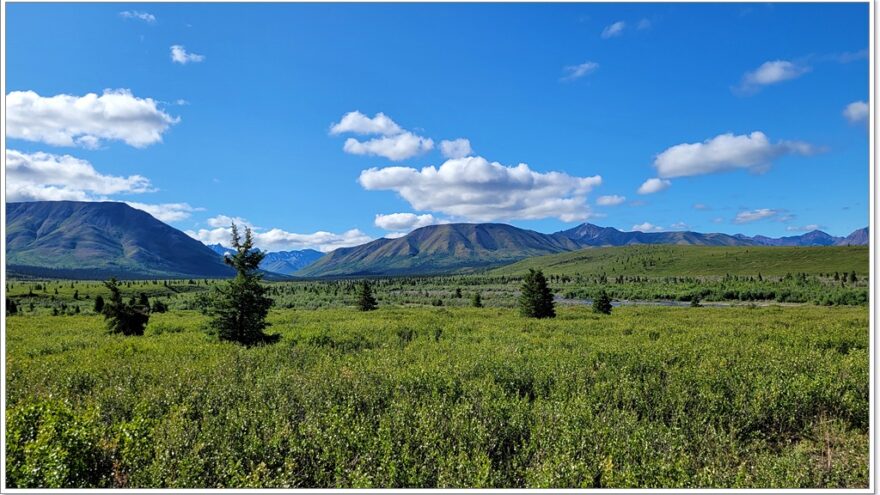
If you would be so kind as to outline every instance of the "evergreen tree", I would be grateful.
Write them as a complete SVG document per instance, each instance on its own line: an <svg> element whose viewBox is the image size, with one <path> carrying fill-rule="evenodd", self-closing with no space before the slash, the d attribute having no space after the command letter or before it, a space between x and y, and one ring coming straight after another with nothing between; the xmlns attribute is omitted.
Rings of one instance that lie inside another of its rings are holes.
<svg viewBox="0 0 880 495"><path fill-rule="evenodd" d="M103 298L101 295L97 295L94 301L94 312L99 314L103 312L105 303Z"/></svg>
<svg viewBox="0 0 880 495"><path fill-rule="evenodd" d="M9 298L6 298L6 314L9 315L14 315L18 313L18 308L17 303L13 300Z"/></svg>
<svg viewBox="0 0 880 495"><path fill-rule="evenodd" d="M479 292L478 292L473 295L472 302L472 306L476 308L482 308L483 306L481 296Z"/></svg>
<svg viewBox="0 0 880 495"><path fill-rule="evenodd" d="M556 316L554 307L553 296L547 284L547 281L542 272L530 269L523 282L519 302L520 312L522 316L537 318L551 318Z"/></svg>
<svg viewBox="0 0 880 495"><path fill-rule="evenodd" d="M265 319L274 300L266 296L267 288L260 283L262 278L258 266L266 254L253 248L253 237L250 228L246 227L243 241L240 236L236 225L232 223L232 248L236 251L225 257L225 262L236 270L236 276L224 284L217 284L207 302L206 312L211 318L211 327L221 340L235 342L249 346L261 343L278 341L280 335L267 335L262 331L270 325Z"/></svg>
<svg viewBox="0 0 880 495"><path fill-rule="evenodd" d="M363 280L358 286L357 301L358 309L361 311L369 311L377 309L378 305L376 300L372 293L371 285L368 280Z"/></svg>
<svg viewBox="0 0 880 495"><path fill-rule="evenodd" d="M168 306L163 302L157 298L153 302L151 308L151 313L163 313L167 312Z"/></svg>
<svg viewBox="0 0 880 495"><path fill-rule="evenodd" d="M139 295L138 302L137 304L147 308L149 311L150 305L150 303L148 297L145 293L141 292Z"/></svg>
<svg viewBox="0 0 880 495"><path fill-rule="evenodd" d="M857 278L855 270L850 273L850 280L852 283L856 283L858 279Z"/></svg>
<svg viewBox="0 0 880 495"><path fill-rule="evenodd" d="M592 309L594 313L611 314L612 309L611 300L610 298L604 289L602 289L594 296L593 301Z"/></svg>
<svg viewBox="0 0 880 495"><path fill-rule="evenodd" d="M115 277L104 283L111 293L109 302L104 305L103 311L108 328L111 333L121 333L124 335L143 335L145 326L147 325L149 319L149 315L146 308L136 304L126 304L123 300Z"/></svg>

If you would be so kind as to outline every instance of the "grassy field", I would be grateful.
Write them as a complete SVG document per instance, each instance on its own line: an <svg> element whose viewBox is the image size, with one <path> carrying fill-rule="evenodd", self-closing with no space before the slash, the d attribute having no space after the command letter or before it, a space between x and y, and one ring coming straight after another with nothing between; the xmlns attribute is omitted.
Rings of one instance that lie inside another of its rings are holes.
<svg viewBox="0 0 880 495"><path fill-rule="evenodd" d="M273 309L270 331L282 334L280 343L250 349L218 342L204 335L205 317L184 309L153 315L143 337L109 336L100 316L31 314L7 318L7 482L8 486L203 487L866 487L868 483L869 413L868 313L865 307L804 306L755 308L617 308L611 316L596 316L584 308L561 308L555 320L527 320L504 308L385 308L367 314L348 309L305 310Z"/></svg>
<svg viewBox="0 0 880 495"><path fill-rule="evenodd" d="M594 275L601 274L614 275L675 276L711 276L740 275L755 276L760 273L764 276L783 276L790 273L823 274L854 271L859 275L866 275L869 271L869 246L813 247L718 247L696 246L644 245L636 246L601 248L590 248L578 251L531 258L490 271L489 275L513 275L525 273L529 268L542 269L546 274L565 275Z"/></svg>

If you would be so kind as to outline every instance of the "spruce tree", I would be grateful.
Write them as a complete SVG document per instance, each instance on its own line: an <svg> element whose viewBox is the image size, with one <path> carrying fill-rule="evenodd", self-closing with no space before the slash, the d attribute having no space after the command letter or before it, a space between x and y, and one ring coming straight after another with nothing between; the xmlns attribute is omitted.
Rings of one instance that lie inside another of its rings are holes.
<svg viewBox="0 0 880 495"><path fill-rule="evenodd" d="M554 307L553 296L547 284L547 281L542 272L530 269L523 282L519 302L520 312L522 316L537 318L551 318L556 316Z"/></svg>
<svg viewBox="0 0 880 495"><path fill-rule="evenodd" d="M472 302L472 306L476 308L482 308L483 306L481 296L479 292L478 292L473 295Z"/></svg>
<svg viewBox="0 0 880 495"><path fill-rule="evenodd" d="M105 303L103 298L101 295L97 295L94 301L94 312L99 314L103 312L104 307Z"/></svg>
<svg viewBox="0 0 880 495"><path fill-rule="evenodd" d="M265 321L274 300L266 296L267 288L261 284L262 275L259 271L259 265L266 254L253 248L253 237L250 228L246 227L244 239L240 237L237 226L232 223L232 234L231 238L233 253L225 257L225 262L236 270L236 276L224 284L217 284L207 302L206 312L211 318L211 328L221 340L234 342L249 346L278 340L279 335L267 335L262 331L270 325Z"/></svg>
<svg viewBox="0 0 880 495"><path fill-rule="evenodd" d="M16 302L12 299L8 298L6 298L6 314L9 315L14 315L18 313L18 306Z"/></svg>
<svg viewBox="0 0 880 495"><path fill-rule="evenodd" d="M611 314L612 309L611 300L610 298L604 289L602 289L594 296L593 301L592 309L594 313Z"/></svg>
<svg viewBox="0 0 880 495"><path fill-rule="evenodd" d="M112 278L108 281L104 282L105 286L110 290L111 294L108 303L104 304L103 311L108 329L112 333L120 333L127 336L136 335L143 335L145 326L147 325L149 319L149 315L146 308L136 304L126 304L123 300L122 296L115 278Z"/></svg>
<svg viewBox="0 0 880 495"><path fill-rule="evenodd" d="M377 302L372 293L371 285L368 280L363 280L358 287L358 298L357 303L359 311L371 311L377 309Z"/></svg>

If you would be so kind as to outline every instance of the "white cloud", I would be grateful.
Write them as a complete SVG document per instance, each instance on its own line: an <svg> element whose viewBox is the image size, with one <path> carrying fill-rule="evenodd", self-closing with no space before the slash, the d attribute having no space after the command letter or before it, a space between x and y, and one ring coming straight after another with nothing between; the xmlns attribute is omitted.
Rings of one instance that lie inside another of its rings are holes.
<svg viewBox="0 0 880 495"><path fill-rule="evenodd" d="M634 225L632 226L631 231L644 232L659 232L665 230L661 226L657 226L652 224L648 222L643 222L645 223Z"/></svg>
<svg viewBox="0 0 880 495"><path fill-rule="evenodd" d="M383 113L377 113L372 119L357 111L346 113L339 122L332 125L330 131L331 136L346 133L352 133L364 135L381 135L367 141L360 141L354 138L347 138L342 149L349 154L379 156L395 161L403 160L433 149L434 143L432 139L416 135L403 129Z"/></svg>
<svg viewBox="0 0 880 495"><path fill-rule="evenodd" d="M789 226L785 229L790 232L811 232L815 230L821 230L821 226L817 224L810 224L802 226Z"/></svg>
<svg viewBox="0 0 880 495"><path fill-rule="evenodd" d="M341 247L347 247L363 244L373 239L358 229L352 229L339 234L324 231L320 231L309 234L302 234L289 232L276 228L265 231L252 227L255 246L267 251L314 249L324 252L328 252ZM190 230L184 231L190 236L206 244L216 244L229 245L231 236L231 227L218 227L211 229ZM251 225L245 221L240 219L243 225Z"/></svg>
<svg viewBox="0 0 880 495"><path fill-rule="evenodd" d="M851 123L867 122L869 115L869 107L866 101L855 101L846 106L843 112L844 117Z"/></svg>
<svg viewBox="0 0 880 495"><path fill-rule="evenodd" d="M135 175L124 177L100 174L89 162L67 155L56 155L40 152L30 154L6 149L6 192L8 201L72 200L83 201L103 199L103 195L114 194L147 193L154 190L146 177Z"/></svg>
<svg viewBox="0 0 880 495"><path fill-rule="evenodd" d="M234 223L240 226L246 226L255 229L256 227L248 222L248 221L240 217L232 217L225 215L220 214L207 220L208 225L212 227L230 227Z"/></svg>
<svg viewBox="0 0 880 495"><path fill-rule="evenodd" d="M695 203L693 206L694 209L703 211L710 210L711 210L711 207L705 204L701 203Z"/></svg>
<svg viewBox="0 0 880 495"><path fill-rule="evenodd" d="M198 63L205 60L205 56L198 54L187 52L184 46L180 45L172 45L170 48L170 52L171 58L174 63L178 63L184 65L188 63Z"/></svg>
<svg viewBox="0 0 880 495"><path fill-rule="evenodd" d="M744 93L753 93L765 86L779 83L788 80L794 79L803 75L810 71L810 67L783 60L767 61L756 69L745 74L739 87L738 90Z"/></svg>
<svg viewBox="0 0 880 495"><path fill-rule="evenodd" d="M561 79L561 81L572 81L591 73L598 69L599 65L598 63L588 61L581 64L563 67L565 74Z"/></svg>
<svg viewBox="0 0 880 495"><path fill-rule="evenodd" d="M377 214L374 221L375 225L380 228L387 230L408 231L423 227L440 223L447 223L446 221L438 219L430 214L417 215L412 213L394 213L392 214Z"/></svg>
<svg viewBox="0 0 880 495"><path fill-rule="evenodd" d="M671 181L658 178L651 178L647 180L638 188L637 193L645 195L646 194L651 194L665 190L671 186Z"/></svg>
<svg viewBox="0 0 880 495"><path fill-rule="evenodd" d="M202 208L195 208L186 203L147 204L143 203L125 201L125 203L132 207L146 212L163 222L173 222L182 220L187 218L195 211L202 211Z"/></svg>
<svg viewBox="0 0 880 495"><path fill-rule="evenodd" d="M346 113L339 122L332 125L329 134L336 135L349 132L362 135L377 134L388 136L399 134L404 130L399 126L390 118L383 113L379 112L372 119L358 111Z"/></svg>
<svg viewBox="0 0 880 495"><path fill-rule="evenodd" d="M677 222L670 225L671 229L676 230L687 230L691 227L686 223L684 222Z"/></svg>
<svg viewBox="0 0 880 495"><path fill-rule="evenodd" d="M392 232L385 234L383 237L387 239L395 239L406 236L409 232Z"/></svg>
<svg viewBox="0 0 880 495"><path fill-rule="evenodd" d="M584 220L592 215L586 203L586 197L593 187L601 184L601 176L574 177L558 172L539 173L531 170L525 163L511 168L478 156L447 160L438 168L431 166L419 170L406 167L373 168L362 171L358 181L367 190L392 190L398 192L415 210L436 211L456 217L477 221L548 218L553 217L566 221Z"/></svg>
<svg viewBox="0 0 880 495"><path fill-rule="evenodd" d="M380 156L396 161L407 159L432 149L434 145L433 140L415 135L408 132L391 136L385 136L376 138L363 142L359 141L354 138L349 138L345 141L343 149L349 154Z"/></svg>
<svg viewBox="0 0 880 495"><path fill-rule="evenodd" d="M7 94L6 137L41 142L56 146L79 146L95 149L104 140L118 140L135 147L140 148L162 141L162 135L170 126L179 122L179 118L170 116L157 107L157 102L149 98L144 99L133 96L129 90L107 90L100 96L90 93L80 97L63 94L50 97L43 97L32 91L14 91Z"/></svg>
<svg viewBox="0 0 880 495"><path fill-rule="evenodd" d="M67 155L56 155L40 152L30 154L6 149L6 192L8 201L115 201L106 195L147 193L155 191L147 178L139 175L124 177L101 174L87 161ZM149 204L137 202L123 201L128 205L147 212L163 222L179 221L189 217L192 212L203 210L184 203Z"/></svg>
<svg viewBox="0 0 880 495"><path fill-rule="evenodd" d="M143 21L151 24L156 22L156 17L150 13L137 11L123 11L118 14L125 19L133 19Z"/></svg>
<svg viewBox="0 0 880 495"><path fill-rule="evenodd" d="M614 195L606 195L604 196L599 196L596 201L596 204L600 206L613 206L618 205L624 203L626 199L624 196Z"/></svg>
<svg viewBox="0 0 880 495"><path fill-rule="evenodd" d="M605 27L601 34L602 39L607 39L621 35L626 25L624 21L618 21L614 23Z"/></svg>
<svg viewBox="0 0 880 495"><path fill-rule="evenodd" d="M742 224L770 218L777 216L780 212L780 210L763 208L749 211L742 211L737 214L733 221L736 224Z"/></svg>
<svg viewBox="0 0 880 495"><path fill-rule="evenodd" d="M454 140L443 140L440 144L440 150L443 157L450 158L460 158L471 155L473 151L469 140L464 138L459 138Z"/></svg>
<svg viewBox="0 0 880 495"><path fill-rule="evenodd" d="M652 22L648 19L646 18L642 18L637 25L637 29L642 30L648 29L652 26Z"/></svg>
<svg viewBox="0 0 880 495"><path fill-rule="evenodd" d="M655 157L654 165L660 178L670 178L708 174L738 169L748 169L753 172L762 172L767 170L774 159L786 154L810 155L818 151L815 147L807 143L796 141L780 141L772 144L764 133L756 131L748 135L734 135L730 133L723 134L699 143L684 143L670 147Z"/></svg>

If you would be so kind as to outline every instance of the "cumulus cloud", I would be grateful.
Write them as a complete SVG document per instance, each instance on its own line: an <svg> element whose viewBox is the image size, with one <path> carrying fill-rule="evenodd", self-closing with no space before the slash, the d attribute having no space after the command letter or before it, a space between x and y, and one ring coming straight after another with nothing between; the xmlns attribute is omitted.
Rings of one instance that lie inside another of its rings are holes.
<svg viewBox="0 0 880 495"><path fill-rule="evenodd" d="M671 186L671 181L658 178L649 178L638 188L637 193L643 195L656 193L665 190Z"/></svg>
<svg viewBox="0 0 880 495"><path fill-rule="evenodd" d="M867 122L869 115L869 107L866 101L855 101L846 106L843 112L844 117L851 123L855 124L862 122Z"/></svg>
<svg viewBox="0 0 880 495"><path fill-rule="evenodd" d="M558 172L541 173L533 171L525 164L509 167L478 156L447 160L439 167L429 166L420 170L404 167L372 168L361 172L359 183L367 190L391 190L397 192L416 210L437 211L456 217L478 221L549 218L554 217L566 222L587 219L592 215L586 203L586 197L593 187L601 184L601 176L574 177Z"/></svg>
<svg viewBox="0 0 880 495"><path fill-rule="evenodd" d="M573 81L591 73L598 69L599 65L598 63L588 61L581 64L573 65L564 67L563 70L565 74L561 79L561 81Z"/></svg>
<svg viewBox="0 0 880 495"><path fill-rule="evenodd" d="M225 215L221 214L208 219L207 222L209 226L214 227L230 227L233 223L240 226L246 226L255 229L256 227L248 222L248 221L240 217L232 217Z"/></svg>
<svg viewBox="0 0 880 495"><path fill-rule="evenodd" d="M762 172L767 170L773 160L787 154L811 155L818 151L815 147L807 143L796 141L779 141L772 144L764 133L756 131L748 135L734 135L730 133L723 134L699 143L684 143L673 146L655 156L654 165L660 178L670 178L701 175L739 169L747 169L753 172Z"/></svg>
<svg viewBox="0 0 880 495"><path fill-rule="evenodd" d="M815 230L821 230L822 226L815 224L810 224L802 226L789 226L785 229L790 232L811 232Z"/></svg>
<svg viewBox="0 0 880 495"><path fill-rule="evenodd" d="M626 25L625 21L617 21L612 24L605 27L601 34L602 39L607 39L621 35Z"/></svg>
<svg viewBox="0 0 880 495"><path fill-rule="evenodd" d="M153 204L125 201L125 203L134 208L139 209L148 213L159 220L165 222L173 222L182 220L187 218L195 211L202 211L204 208L195 208L186 203L173 203Z"/></svg>
<svg viewBox="0 0 880 495"><path fill-rule="evenodd" d="M118 140L135 147L142 148L161 141L163 133L172 125L181 121L158 108L157 102L149 98L134 97L128 89L107 90L101 95L90 93L82 97L63 94L49 97L44 97L32 91L14 91L7 94L6 137L46 143L55 146L80 146L88 148L98 147L104 140Z"/></svg>
<svg viewBox="0 0 880 495"><path fill-rule="evenodd" d="M408 231L423 227L440 223L447 223L447 222L436 218L430 214L417 215L413 213L394 213L392 214L376 214L374 223L378 227L387 230L404 231Z"/></svg>
<svg viewBox="0 0 880 495"><path fill-rule="evenodd" d="M398 125L389 117L382 113L378 113L371 119L357 110L344 115L339 122L331 125L330 134L335 135L346 133L353 133L363 135L377 135L381 136L365 141L360 141L354 138L347 138L342 149L349 154L379 156L395 161L403 160L433 149L434 143L432 139L419 136L405 130Z"/></svg>
<svg viewBox="0 0 880 495"><path fill-rule="evenodd" d="M742 224L775 217L782 212L779 210L763 208L761 209L741 211L737 214L733 221L736 224Z"/></svg>
<svg viewBox="0 0 880 495"><path fill-rule="evenodd" d="M6 192L8 201L114 201L107 195L148 193L155 191L148 179L139 175L124 177L100 174L88 161L65 155L55 155L42 152L27 153L6 149ZM189 217L191 213L203 209L193 207L186 203L173 203L153 204L125 201L128 205L147 212L163 222L179 221Z"/></svg>
<svg viewBox="0 0 880 495"><path fill-rule="evenodd" d="M7 201L69 200L86 201L102 199L105 195L114 194L147 193L154 190L146 177L135 175L127 177L104 175L100 173L87 161L67 155L55 155L42 152L28 153L6 149L6 185Z"/></svg>
<svg viewBox="0 0 880 495"><path fill-rule="evenodd" d="M648 222L643 222L645 223L634 225L632 226L631 231L638 232L659 232L664 230L663 227L654 225Z"/></svg>
<svg viewBox="0 0 880 495"><path fill-rule="evenodd" d="M339 122L331 125L330 134L335 135L346 133L352 133L364 135L377 134L388 136L402 133L403 129L390 118L383 113L379 112L372 119L358 111L354 111L345 114Z"/></svg>
<svg viewBox="0 0 880 495"><path fill-rule="evenodd" d="M473 151L469 140L464 138L459 138L454 140L443 140L440 144L440 150L442 155L447 158L460 158L471 155Z"/></svg>
<svg viewBox="0 0 880 495"><path fill-rule="evenodd" d="M205 60L205 56L198 54L187 52L184 46L180 45L172 45L170 48L170 55L173 62L184 65L190 63L198 63Z"/></svg>
<svg viewBox="0 0 880 495"><path fill-rule="evenodd" d="M363 244L373 239L358 229L352 229L340 234L323 231L306 234L294 233L276 228L266 230L252 227L255 246L263 250L272 251L308 249L315 249L325 253L341 247L347 247ZM184 231L190 236L206 244L216 244L229 245L232 229L228 226L209 229L190 230ZM236 217L244 225L250 225L247 221Z"/></svg>
<svg viewBox="0 0 880 495"><path fill-rule="evenodd" d="M383 237L387 239L396 239L402 237L404 237L409 232L392 232L385 234Z"/></svg>
<svg viewBox="0 0 880 495"><path fill-rule="evenodd" d="M614 195L605 195L603 196L599 196L596 201L596 204L600 206L613 206L618 205L624 203L626 199L624 196Z"/></svg>
<svg viewBox="0 0 880 495"><path fill-rule="evenodd" d="M676 230L687 230L691 227L686 223L684 222L677 222L670 225L671 229Z"/></svg>
<svg viewBox="0 0 880 495"><path fill-rule="evenodd" d="M754 93L761 89L762 87L775 84L800 77L810 71L810 67L783 60L767 61L753 71L749 71L744 76L737 90L744 93Z"/></svg>
<svg viewBox="0 0 880 495"><path fill-rule="evenodd" d="M391 136L385 136L362 142L354 138L349 138L345 141L343 149L349 154L380 156L396 161L407 159L432 149L434 145L433 140L415 135L409 132Z"/></svg>
<svg viewBox="0 0 880 495"><path fill-rule="evenodd" d="M137 11L123 11L118 14L124 19L130 19L139 20L151 24L156 22L156 17L150 13Z"/></svg>

